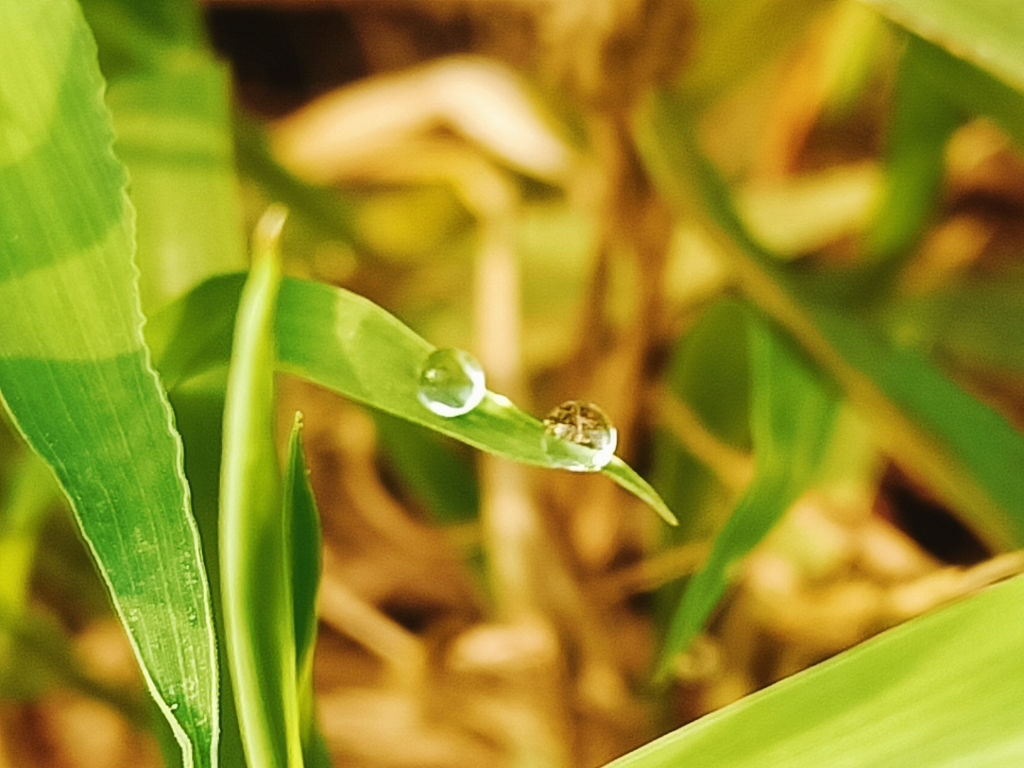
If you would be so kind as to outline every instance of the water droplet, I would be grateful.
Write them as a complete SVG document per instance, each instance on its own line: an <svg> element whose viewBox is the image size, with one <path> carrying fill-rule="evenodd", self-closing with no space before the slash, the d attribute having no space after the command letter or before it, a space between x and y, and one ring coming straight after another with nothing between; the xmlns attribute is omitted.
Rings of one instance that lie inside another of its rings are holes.
<svg viewBox="0 0 1024 768"><path fill-rule="evenodd" d="M546 451L559 467L574 471L587 472L599 471L611 461L617 445L617 431L603 411L596 405L584 401L572 400L564 403L551 411L544 419L545 431L544 446Z"/></svg>
<svg viewBox="0 0 1024 768"><path fill-rule="evenodd" d="M427 357L421 370L418 393L419 401L436 415L448 418L466 414L478 406L486 393L485 375L482 368L473 356L461 349L437 349Z"/></svg>

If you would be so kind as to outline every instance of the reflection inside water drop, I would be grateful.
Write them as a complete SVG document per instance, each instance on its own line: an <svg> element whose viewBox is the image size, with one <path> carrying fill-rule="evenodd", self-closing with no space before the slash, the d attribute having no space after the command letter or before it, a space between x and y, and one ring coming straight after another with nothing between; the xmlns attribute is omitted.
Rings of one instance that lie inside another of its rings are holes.
<svg viewBox="0 0 1024 768"><path fill-rule="evenodd" d="M421 369L418 391L418 398L423 405L437 415L447 418L463 415L477 407L486 393L486 383L483 369L474 357L463 350L446 348L436 350L427 357Z"/></svg>
<svg viewBox="0 0 1024 768"><path fill-rule="evenodd" d="M545 432L544 449L559 467L575 471L591 472L600 470L612 460L617 444L617 431L605 413L596 405L584 401L572 400L564 403L551 411L544 419Z"/></svg>

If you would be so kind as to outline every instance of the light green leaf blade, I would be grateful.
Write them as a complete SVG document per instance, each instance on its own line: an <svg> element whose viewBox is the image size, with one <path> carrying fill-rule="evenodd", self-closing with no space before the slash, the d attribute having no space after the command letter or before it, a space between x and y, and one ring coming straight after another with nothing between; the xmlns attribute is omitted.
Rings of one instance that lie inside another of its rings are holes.
<svg viewBox="0 0 1024 768"><path fill-rule="evenodd" d="M1024 7L1016 0L974 0L970 3L959 0L863 0L890 18L955 55L971 62L1020 90L1024 90L1024 50L1020 43L1024 36Z"/></svg>
<svg viewBox="0 0 1024 768"><path fill-rule="evenodd" d="M910 621L856 648L701 719L611 763L607 768L667 768L685 765L721 768L835 768L875 768L911 766L1006 766L1024 763L1024 732L1019 715L1024 709L1024 656L1019 652L1024 640L1024 578L1020 577L931 614Z"/></svg>
<svg viewBox="0 0 1024 768"><path fill-rule="evenodd" d="M242 292L235 328L234 347L229 373L224 415L219 542L221 589L228 657L243 745L250 766L302 766L297 688L292 580L282 529L282 489L274 431L274 318L281 277L277 241L285 215L282 209L271 207L257 226L253 268Z"/></svg>
<svg viewBox="0 0 1024 768"><path fill-rule="evenodd" d="M182 469L181 447L166 399L150 366L140 330L142 322L134 280L132 214L124 193L126 173L113 156L110 118L100 98L102 88L93 41L75 3L53 0L28 4L4 4L0 10L0 225L0 390L15 422L33 448L52 466L75 511L77 519L141 663L148 687L173 729L187 765L214 766L217 740L217 674L208 587Z"/></svg>
<svg viewBox="0 0 1024 768"><path fill-rule="evenodd" d="M545 447L543 423L520 410L501 395L489 392L475 410L455 418L438 417L419 402L417 395L421 365L434 347L390 314L366 299L345 290L313 282L286 278L281 286L277 310L278 365L281 370L313 382L349 398L453 438L481 450L523 463L554 469L569 456L588 462L590 449L569 444L555 449ZM224 326L224 313L233 314L238 281L233 275L213 279L152 318L146 332L154 350L154 358L169 387L208 366L231 345L215 330ZM670 524L678 522L654 489L635 471L616 457L601 472L649 505Z"/></svg>
<svg viewBox="0 0 1024 768"><path fill-rule="evenodd" d="M838 399L819 374L789 343L761 321L750 323L751 395L751 433L755 451L756 469L753 481L715 542L709 560L688 584L682 602L673 618L662 652L656 676L663 679L670 673L674 657L685 649L701 630L727 589L735 566L763 539L813 481L821 466L834 426Z"/></svg>

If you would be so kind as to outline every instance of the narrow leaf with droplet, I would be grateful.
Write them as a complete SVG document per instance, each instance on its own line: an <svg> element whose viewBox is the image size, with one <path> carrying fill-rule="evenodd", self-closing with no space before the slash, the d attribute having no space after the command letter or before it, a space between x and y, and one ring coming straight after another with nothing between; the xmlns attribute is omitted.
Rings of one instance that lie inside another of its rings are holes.
<svg viewBox="0 0 1024 768"><path fill-rule="evenodd" d="M276 313L278 369L313 382L349 398L453 438L484 451L530 465L558 469L564 460L545 447L545 428L541 421L517 408L505 396L488 392L477 407L463 415L447 419L432 412L419 399L420 370L434 347L380 307L349 291L313 282L287 278L282 281ZM214 278L155 316L147 327L158 368L164 373L168 387L214 364L231 344L214 330L224 327L224 315L232 315L237 307L238 277ZM614 456L601 473L651 506L667 523L676 524L675 517L648 482L620 459ZM571 445L567 448L585 452L587 448Z"/></svg>

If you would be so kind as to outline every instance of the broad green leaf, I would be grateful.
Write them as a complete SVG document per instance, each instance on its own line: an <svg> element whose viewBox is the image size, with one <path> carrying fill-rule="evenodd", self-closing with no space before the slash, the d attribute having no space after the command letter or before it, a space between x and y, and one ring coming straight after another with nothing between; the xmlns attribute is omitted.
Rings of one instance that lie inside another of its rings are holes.
<svg viewBox="0 0 1024 768"><path fill-rule="evenodd" d="M215 766L217 737L217 670L208 590L182 466L181 446L165 396L151 368L140 330L142 322L134 280L132 211L125 197L125 171L112 155L112 124L100 97L102 89L94 44L77 5L69 0L50 0L25 4L4 4L0 10L0 271L0 390L17 426L32 447L53 467L128 633L154 699L170 723L187 765Z"/></svg>
<svg viewBox="0 0 1024 768"><path fill-rule="evenodd" d="M886 344L882 333L868 322L867 313L843 305L833 293L798 280L755 243L740 223L726 185L698 148L684 105L664 92L653 99L638 126L639 142L647 165L669 198L701 220L724 254L748 297L789 331L814 359L837 380L872 426L881 446L933 489L953 509L966 516L993 547L1008 547L1024 543L1024 475L1018 470L1024 463L1024 440L1003 417L956 386L923 355Z"/></svg>
<svg viewBox="0 0 1024 768"><path fill-rule="evenodd" d="M329 766L332 762L317 728L313 679L313 663L318 621L317 607L322 561L321 549L322 541L319 514L310 484L301 441L302 417L297 413L289 444L289 454L284 486L283 506L281 520L286 559L289 563L293 602L298 704L304 764L308 766Z"/></svg>
<svg viewBox="0 0 1024 768"><path fill-rule="evenodd" d="M1024 643L1024 578L1019 577L943 609L904 624L837 657L761 691L651 743L611 763L608 768L675 768L679 766L705 766L717 768L818 768L822 766L850 768L882 768L888 766L1009 766L1024 763L1024 732L1019 715L1024 709L1024 656L1019 652Z"/></svg>
<svg viewBox="0 0 1024 768"><path fill-rule="evenodd" d="M675 656L684 650L701 630L727 589L739 562L764 538L815 478L821 466L835 421L837 398L818 373L789 343L761 321L750 324L751 386L750 420L756 466L754 479L715 542L709 560L687 585L686 592L669 629L656 676L664 679L670 672Z"/></svg>
<svg viewBox="0 0 1024 768"><path fill-rule="evenodd" d="M270 208L256 227L253 267L242 294L235 326L234 349L230 366L224 416L219 543L221 588L228 658L244 748L250 766L302 766L291 567L282 528L282 490L274 430L274 318L281 277L277 242L285 214L281 208Z"/></svg>
<svg viewBox="0 0 1024 768"><path fill-rule="evenodd" d="M296 279L285 279L281 285L276 316L279 369L313 382L349 398L453 438L477 448L522 463L555 469L569 454L588 460L588 448L566 444L555 449L545 448L543 423L520 410L499 394L488 393L479 407L458 418L438 417L421 404L417 395L421 365L434 347L374 303L343 289ZM197 289L195 302L189 295L152 318L150 337L158 370L176 371L177 379L164 378L170 388L176 380L200 372L228 343L200 332L193 345L192 328L220 328L224 323L223 314L234 314L237 279L231 276L214 279ZM651 486L617 456L601 472L651 506L665 521L676 524L675 517ZM200 308L219 313L214 316L196 314Z"/></svg>
<svg viewBox="0 0 1024 768"><path fill-rule="evenodd" d="M1024 36L1024 7L1016 0L974 0L967 2L960 0L863 0L890 18L916 33L956 55L971 62L1020 90L1024 90L1024 50L1019 43Z"/></svg>

